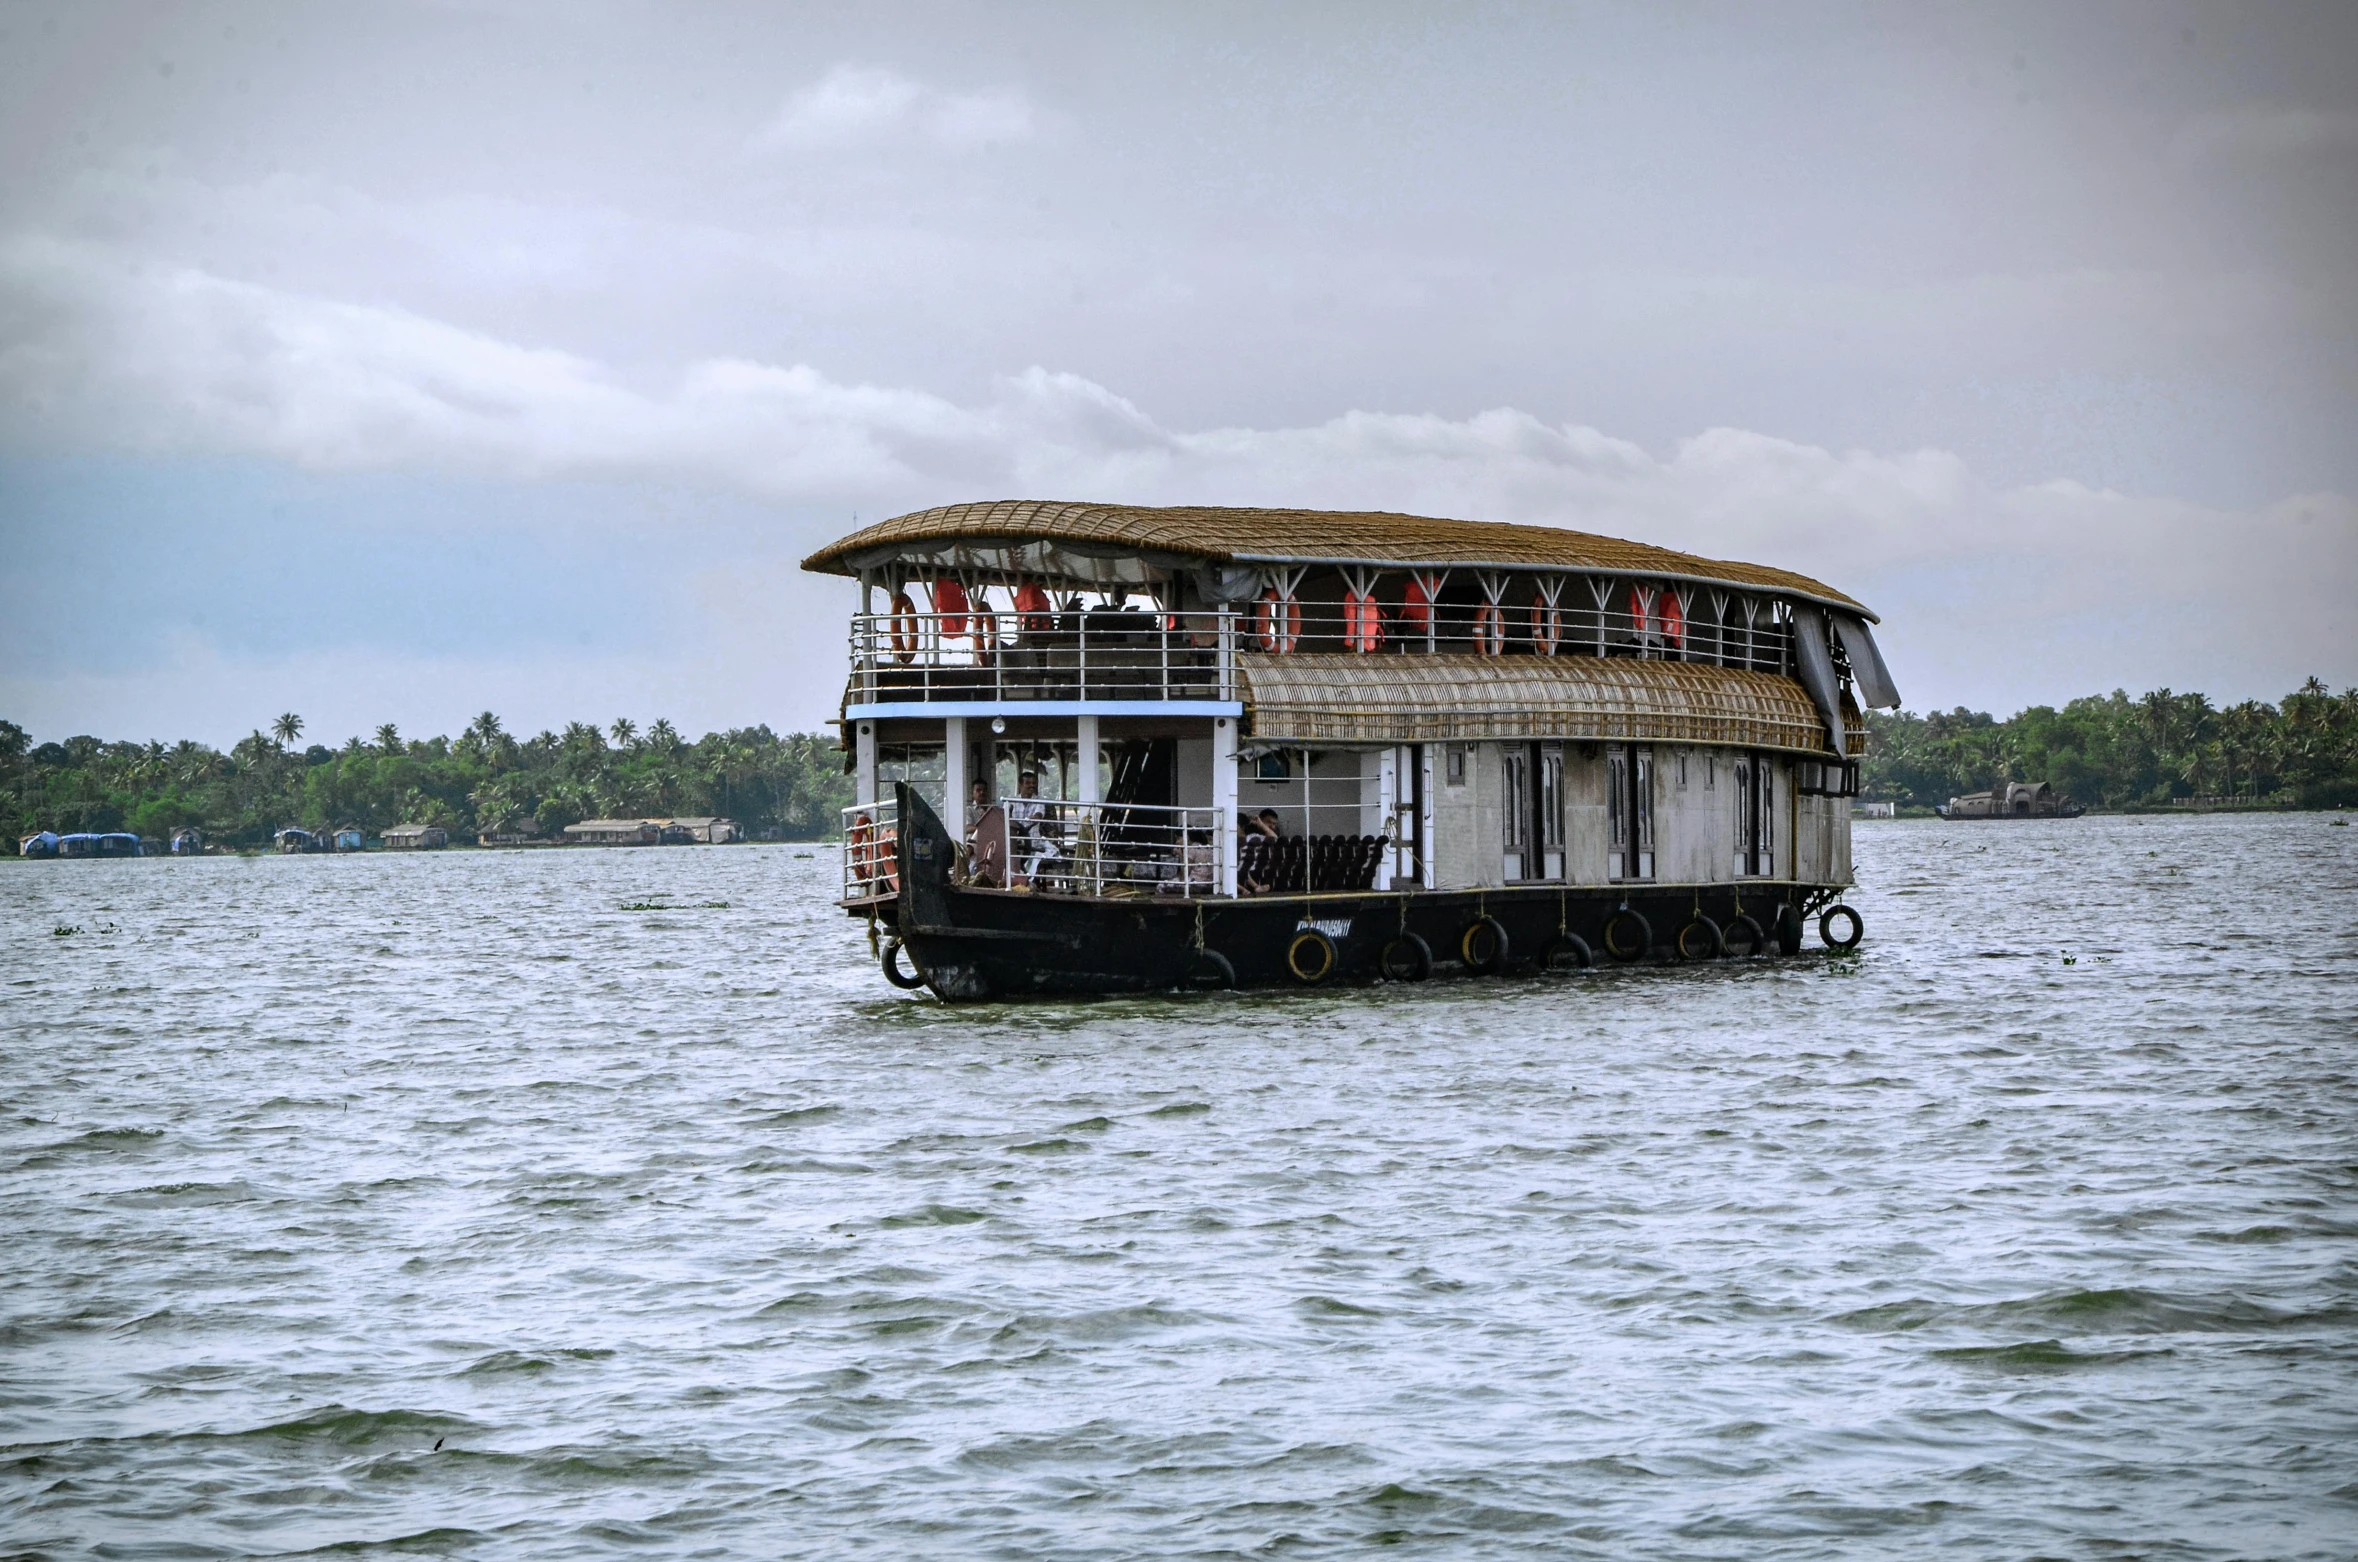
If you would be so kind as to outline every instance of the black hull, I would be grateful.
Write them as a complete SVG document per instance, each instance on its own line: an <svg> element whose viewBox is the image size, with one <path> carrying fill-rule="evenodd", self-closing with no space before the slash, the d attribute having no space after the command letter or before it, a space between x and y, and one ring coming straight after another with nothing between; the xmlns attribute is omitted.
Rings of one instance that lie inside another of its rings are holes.
<svg viewBox="0 0 2358 1562"><path fill-rule="evenodd" d="M1803 916L1839 896L1837 887L1760 883L1741 887L1523 887L1474 891L1334 894L1211 900L1077 898L952 888L927 922L912 918L901 897L846 904L852 916L875 918L880 936L898 937L917 976L941 998L952 1000L1149 993L1192 988L1286 988L1414 978L1414 951L1395 947L1387 974L1386 950L1407 931L1428 947L1434 977L1579 965L1584 947L1598 965L1617 963L1607 941L1607 924L1626 908L1644 919L1643 949L1635 922L1623 917L1613 928L1619 956L1631 962L1680 959L1683 932L1686 958L1720 958L1709 930L1688 930L1698 911L1730 936L1739 916L1752 915L1766 935L1750 953L1792 952L1799 944ZM1289 955L1314 970L1325 962L1319 949L1294 950L1299 933L1314 926L1335 944L1332 966L1310 981L1289 966ZM1505 932L1504 959L1497 958L1494 933L1474 937L1469 964L1467 932L1486 916Z"/></svg>

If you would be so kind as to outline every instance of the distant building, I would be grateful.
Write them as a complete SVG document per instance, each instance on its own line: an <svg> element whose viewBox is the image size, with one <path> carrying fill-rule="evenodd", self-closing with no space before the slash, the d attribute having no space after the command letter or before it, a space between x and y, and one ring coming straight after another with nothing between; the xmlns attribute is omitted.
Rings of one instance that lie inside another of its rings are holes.
<svg viewBox="0 0 2358 1562"><path fill-rule="evenodd" d="M387 850L424 850L445 848L448 843L448 831L442 827L411 824L387 829L382 838Z"/></svg>
<svg viewBox="0 0 2358 1562"><path fill-rule="evenodd" d="M584 821L564 828L564 834L569 843L617 846L658 844L661 839L661 827L656 821L642 819L600 819Z"/></svg>
<svg viewBox="0 0 2358 1562"><path fill-rule="evenodd" d="M1897 817L1897 802L1884 801L1882 802L1866 802L1855 805L1855 811L1858 817L1888 819Z"/></svg>
<svg viewBox="0 0 2358 1562"><path fill-rule="evenodd" d="M327 849L339 852L356 852L365 849L365 832L353 825L335 828L327 837Z"/></svg>
<svg viewBox="0 0 2358 1562"><path fill-rule="evenodd" d="M2068 795L2057 791L2048 783L2014 782L2000 788L1952 797L1940 811L1944 817L1952 819L2027 818L2076 818L2086 810Z"/></svg>
<svg viewBox="0 0 2358 1562"><path fill-rule="evenodd" d="M72 858L107 857L137 857L143 855L141 839L136 835L122 832L96 833L79 832L57 836L55 856Z"/></svg>

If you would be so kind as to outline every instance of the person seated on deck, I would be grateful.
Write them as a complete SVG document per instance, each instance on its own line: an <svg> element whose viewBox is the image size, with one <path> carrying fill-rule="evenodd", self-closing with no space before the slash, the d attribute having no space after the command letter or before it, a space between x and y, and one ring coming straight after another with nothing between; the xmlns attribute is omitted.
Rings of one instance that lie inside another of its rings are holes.
<svg viewBox="0 0 2358 1562"><path fill-rule="evenodd" d="M1216 874L1216 856L1210 829L1196 828L1186 832L1183 850L1183 882L1190 892L1207 891L1214 885Z"/></svg>
<svg viewBox="0 0 2358 1562"><path fill-rule="evenodd" d="M971 785L966 814L966 828L970 835L991 805L986 782L977 778Z"/></svg>
<svg viewBox="0 0 2358 1562"><path fill-rule="evenodd" d="M1283 838L1278 817L1272 809L1262 809L1258 815L1246 815L1242 821L1242 839L1246 844L1258 838L1273 843ZM1242 870L1240 865L1239 892L1249 895L1269 893L1275 887L1271 879ZM1255 860L1255 854L1248 849L1240 855L1246 864ZM1273 851L1259 856L1259 862L1274 864Z"/></svg>
<svg viewBox="0 0 2358 1562"><path fill-rule="evenodd" d="M1021 865L1020 870L1027 879L1037 876L1043 858L1055 855L1056 850L1049 837L1053 828L1048 820L1048 806L1038 798L1038 777L1035 771L1024 771L1019 776L1017 797L1004 804L1008 828L1010 861Z"/></svg>

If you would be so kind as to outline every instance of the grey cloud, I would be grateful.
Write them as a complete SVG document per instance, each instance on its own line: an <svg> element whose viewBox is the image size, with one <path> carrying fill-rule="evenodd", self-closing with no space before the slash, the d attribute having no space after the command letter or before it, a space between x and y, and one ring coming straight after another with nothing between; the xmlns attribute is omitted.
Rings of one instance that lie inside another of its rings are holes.
<svg viewBox="0 0 2358 1562"><path fill-rule="evenodd" d="M1028 140L1040 131L1042 117L1022 92L1004 89L968 95L938 91L889 69L843 62L790 96L775 118L754 137L754 146L765 151L804 151L861 146L914 137L952 150L970 150L990 144Z"/></svg>

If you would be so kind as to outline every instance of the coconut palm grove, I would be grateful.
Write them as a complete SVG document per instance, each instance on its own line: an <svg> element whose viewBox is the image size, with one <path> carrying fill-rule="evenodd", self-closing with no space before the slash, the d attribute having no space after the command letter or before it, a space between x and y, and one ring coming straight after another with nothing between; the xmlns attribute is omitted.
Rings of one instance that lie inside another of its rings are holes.
<svg viewBox="0 0 2358 1562"><path fill-rule="evenodd" d="M34 831L128 831L159 839L193 826L218 846L262 847L280 827L439 825L456 839L553 835L590 817L729 815L754 839L813 840L829 835L853 790L831 733L776 734L762 725L685 739L668 721L581 723L519 739L484 711L456 737L406 738L389 724L335 746L306 742L303 718L290 711L224 751L194 741L109 741L83 735L35 744L21 726L0 719L0 806L10 818L6 850ZM2254 700L2221 709L2200 693L2114 691L2000 719L1977 711L1871 714L1861 797L1917 810L2007 780L2046 780L2096 809L2160 808L2190 797L2309 808L2358 805L2358 688L2335 693L2313 677L2275 706Z"/></svg>

